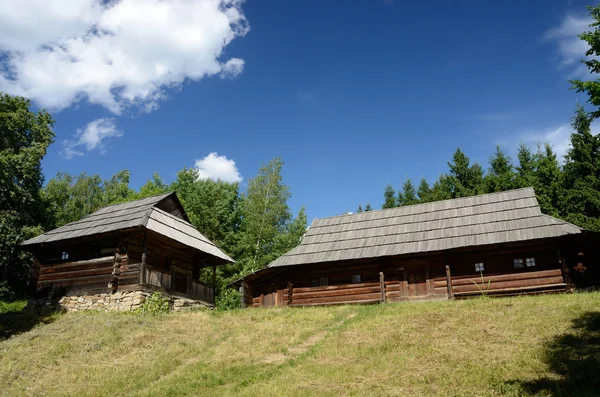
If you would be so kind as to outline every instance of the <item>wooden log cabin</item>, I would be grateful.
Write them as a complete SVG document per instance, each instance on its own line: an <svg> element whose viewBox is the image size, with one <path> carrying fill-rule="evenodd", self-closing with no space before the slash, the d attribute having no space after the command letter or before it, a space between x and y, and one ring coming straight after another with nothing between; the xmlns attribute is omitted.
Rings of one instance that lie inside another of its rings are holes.
<svg viewBox="0 0 600 397"><path fill-rule="evenodd" d="M542 214L532 188L516 190L389 209L315 219L299 245L264 268L233 284L240 288L242 307L305 306L356 303L362 304L430 299L445 299L483 295L512 295L566 290L571 287L569 274L582 254L579 248L587 242L588 247L598 246L586 232L567 222ZM590 249L586 255L594 255L594 262L600 256Z"/></svg>
<svg viewBox="0 0 600 397"><path fill-rule="evenodd" d="M38 298L64 296L89 296L131 291L160 292L171 297L200 301L208 305L214 305L215 277L216 267L233 261L229 256L192 226L176 194L170 193L162 195L105 207L81 219L24 242L22 246L34 254L34 260L30 273L30 296Z"/></svg>

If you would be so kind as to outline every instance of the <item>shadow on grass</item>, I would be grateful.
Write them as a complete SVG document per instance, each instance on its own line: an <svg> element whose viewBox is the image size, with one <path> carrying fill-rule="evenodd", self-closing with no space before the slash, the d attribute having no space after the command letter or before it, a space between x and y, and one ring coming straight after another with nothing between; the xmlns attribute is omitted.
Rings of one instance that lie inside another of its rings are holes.
<svg viewBox="0 0 600 397"><path fill-rule="evenodd" d="M40 324L48 324L54 321L57 315L60 311L55 305L48 307L35 307L25 306L20 308L20 310L11 311L0 313L0 341L8 338L16 334L28 331Z"/></svg>
<svg viewBox="0 0 600 397"><path fill-rule="evenodd" d="M546 377L526 382L513 382L519 384L523 391L530 394L539 394L555 396L600 396L600 312L595 311L586 313L573 321L571 330L566 334L560 335L546 345L544 360L548 366L549 371L557 376L551 378Z"/></svg>

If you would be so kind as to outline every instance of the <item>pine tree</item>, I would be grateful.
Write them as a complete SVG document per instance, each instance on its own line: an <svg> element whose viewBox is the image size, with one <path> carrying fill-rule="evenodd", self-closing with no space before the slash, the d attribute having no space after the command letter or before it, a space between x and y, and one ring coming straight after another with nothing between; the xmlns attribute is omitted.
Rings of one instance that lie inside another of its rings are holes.
<svg viewBox="0 0 600 397"><path fill-rule="evenodd" d="M537 198L543 213L557 217L560 215L562 206L562 199L564 191L563 186L563 177L561 168L557 160L557 156L550 145L546 143L543 148L539 147L536 156L537 166L535 172L535 179L536 181L535 190Z"/></svg>
<svg viewBox="0 0 600 397"><path fill-rule="evenodd" d="M567 219L576 224L589 230L600 231L600 137L593 135L590 128L592 119L586 112L583 107L578 105L575 115L572 120L573 133L571 135L571 146L566 155L566 163L564 169L564 177L566 190L565 205L565 211Z"/></svg>
<svg viewBox="0 0 600 397"><path fill-rule="evenodd" d="M516 168L516 173L514 186L516 188L533 187L536 185L535 176L536 164L536 160L534 155L531 151L525 144L521 143L518 150L517 156L519 164Z"/></svg>
<svg viewBox="0 0 600 397"><path fill-rule="evenodd" d="M452 162L449 162L450 172L446 179L449 186L451 194L451 198L454 198L470 196L481 193L483 189L483 175L484 173L482 167L476 163L470 166L470 160L459 147L455 152L453 156Z"/></svg>
<svg viewBox="0 0 600 397"><path fill-rule="evenodd" d="M361 204L359 204L357 209L356 212L358 213L362 213L364 211Z"/></svg>
<svg viewBox="0 0 600 397"><path fill-rule="evenodd" d="M420 203L424 203L432 201L432 191L429 185L429 184L425 178L422 178L419 185L417 192L418 197Z"/></svg>
<svg viewBox="0 0 600 397"><path fill-rule="evenodd" d="M384 209L393 208L397 206L397 203L394 189L391 184L388 184L385 189L384 192L384 203L382 207Z"/></svg>
<svg viewBox="0 0 600 397"><path fill-rule="evenodd" d="M368 203L367 203L364 210L366 212L372 211L372 208L370 204Z"/></svg>
<svg viewBox="0 0 600 397"><path fill-rule="evenodd" d="M513 189L515 184L514 179L515 175L513 166L510 157L505 154L500 148L500 146L496 146L496 152L490 159L490 168L488 173L485 178L485 185L487 193L499 192Z"/></svg>
<svg viewBox="0 0 600 397"><path fill-rule="evenodd" d="M407 179L404 183L399 193L398 201L401 206L405 206L412 205L418 203L417 194L411 180Z"/></svg>

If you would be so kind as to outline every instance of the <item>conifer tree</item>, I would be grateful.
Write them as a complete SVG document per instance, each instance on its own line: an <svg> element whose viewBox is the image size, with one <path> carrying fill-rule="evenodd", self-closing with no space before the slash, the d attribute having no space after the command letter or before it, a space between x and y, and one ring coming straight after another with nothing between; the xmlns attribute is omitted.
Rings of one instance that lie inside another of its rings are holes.
<svg viewBox="0 0 600 397"><path fill-rule="evenodd" d="M404 183L399 193L398 201L401 206L405 206L412 205L418 203L417 194L413 185L411 179L407 179Z"/></svg>
<svg viewBox="0 0 600 397"><path fill-rule="evenodd" d="M384 194L384 203L382 207L384 209L393 208L397 206L397 203L394 189L391 184L389 184L385 187Z"/></svg>
<svg viewBox="0 0 600 397"><path fill-rule="evenodd" d="M510 157L505 154L500 148L500 146L496 146L496 151L492 157L490 157L490 168L488 173L485 178L485 184L487 193L499 192L513 189L515 184L514 179L515 178L514 169Z"/></svg>
<svg viewBox="0 0 600 397"><path fill-rule="evenodd" d="M425 178L422 178L420 182L419 186L417 190L417 193L419 200L420 203L424 203L432 201L432 191L429 185L429 184Z"/></svg>

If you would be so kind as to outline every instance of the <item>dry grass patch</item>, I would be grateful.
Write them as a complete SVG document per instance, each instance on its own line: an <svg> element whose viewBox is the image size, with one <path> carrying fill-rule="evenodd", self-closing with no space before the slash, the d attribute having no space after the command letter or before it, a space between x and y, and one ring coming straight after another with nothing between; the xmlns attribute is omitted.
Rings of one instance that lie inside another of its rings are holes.
<svg viewBox="0 0 600 397"><path fill-rule="evenodd" d="M0 395L89 396L175 396L376 395L488 396L497 395L594 395L600 385L593 371L600 372L600 293L578 294L411 304L292 309L257 309L226 312L189 312L150 317L113 313L73 313L57 316L55 321L0 342Z"/></svg>

